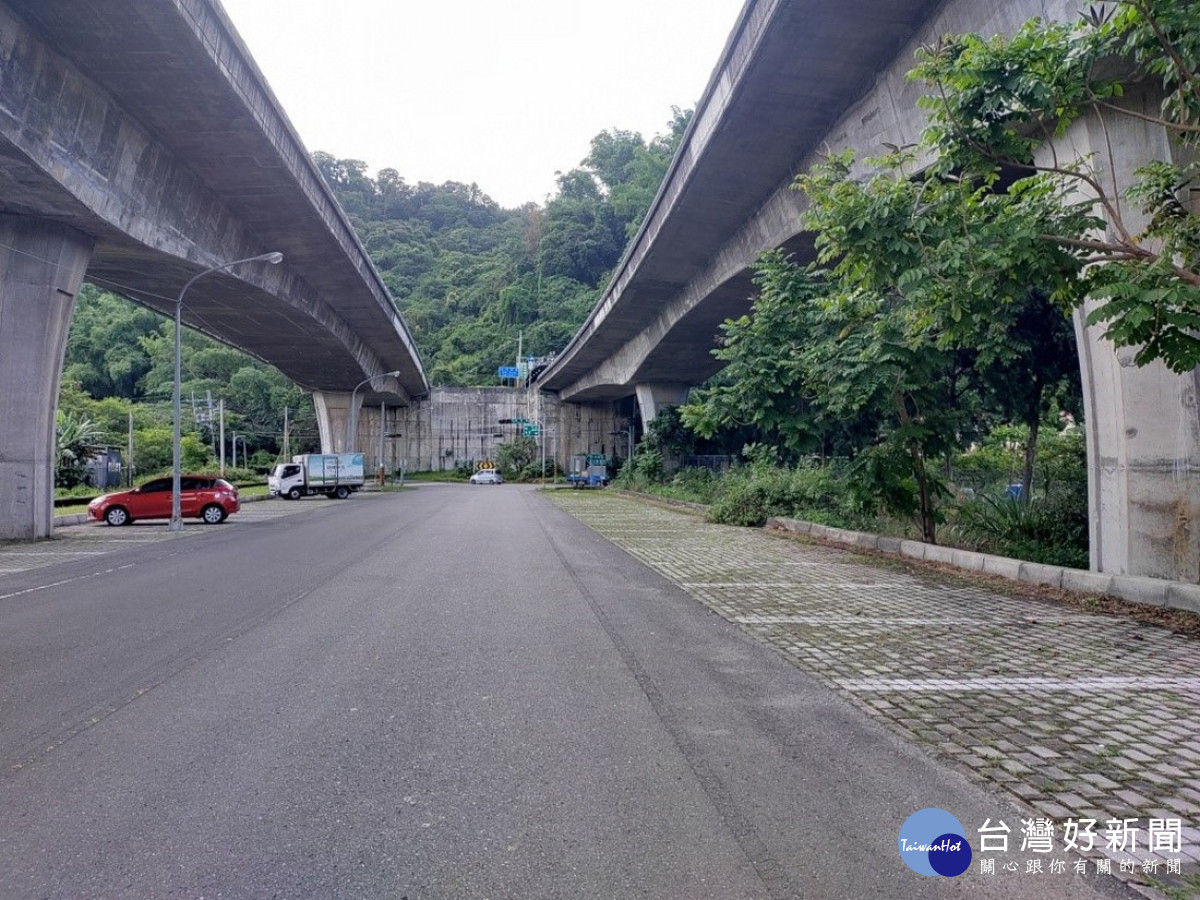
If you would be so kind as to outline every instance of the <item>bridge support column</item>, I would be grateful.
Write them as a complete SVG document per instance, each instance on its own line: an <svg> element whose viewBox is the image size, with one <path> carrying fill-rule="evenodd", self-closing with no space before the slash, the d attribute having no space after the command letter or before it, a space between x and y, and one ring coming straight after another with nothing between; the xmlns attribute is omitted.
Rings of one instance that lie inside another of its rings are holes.
<svg viewBox="0 0 1200 900"><path fill-rule="evenodd" d="M362 394L352 396L351 392L321 391L314 391L313 395L322 453L345 453L357 451L358 447L346 446L347 429L352 416L357 419L357 410L352 411L351 402L361 410L362 402Z"/></svg>
<svg viewBox="0 0 1200 900"><path fill-rule="evenodd" d="M0 216L0 539L32 539L50 536L54 525L55 425L61 371L73 308L93 246L93 239L62 224L28 217Z"/></svg>
<svg viewBox="0 0 1200 900"><path fill-rule="evenodd" d="M1200 412L1196 398L1200 387L1200 370L1178 376L1159 364L1134 366L1135 347L1118 350L1101 336L1102 327L1086 326L1086 316L1096 305L1089 303L1075 315L1085 408L1089 478L1090 562L1093 571L1196 582L1200 581ZM1137 167L1154 158L1170 160L1178 148L1161 127L1126 116L1107 116L1103 124L1093 117L1076 124L1064 140L1073 144L1073 152L1093 152L1097 167L1112 172L1115 196L1123 197ZM1132 232L1145 224L1135 205L1123 200L1123 220ZM1157 100L1145 97L1130 97L1123 101L1148 114L1157 113Z"/></svg>
<svg viewBox="0 0 1200 900"><path fill-rule="evenodd" d="M1090 529L1090 564L1093 571L1200 582L1200 415L1197 404L1198 372L1177 376L1158 363L1139 368L1133 365L1134 349L1117 350L1098 335L1099 329L1082 324L1090 307L1076 313L1076 329L1081 353L1088 454Z"/></svg>
<svg viewBox="0 0 1200 900"><path fill-rule="evenodd" d="M690 385L679 383L645 383L635 386L636 395L644 428L648 426L662 409L671 406L679 406L686 402Z"/></svg>

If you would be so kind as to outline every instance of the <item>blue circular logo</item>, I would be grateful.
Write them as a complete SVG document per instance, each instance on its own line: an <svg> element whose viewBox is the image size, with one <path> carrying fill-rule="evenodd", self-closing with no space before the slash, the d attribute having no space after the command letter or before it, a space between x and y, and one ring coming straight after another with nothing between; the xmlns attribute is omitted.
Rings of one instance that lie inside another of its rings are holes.
<svg viewBox="0 0 1200 900"><path fill-rule="evenodd" d="M959 820L949 812L938 808L927 808L914 813L905 822L899 832L899 849L902 859L909 868L921 875L954 877L966 871L972 860L972 850Z"/></svg>

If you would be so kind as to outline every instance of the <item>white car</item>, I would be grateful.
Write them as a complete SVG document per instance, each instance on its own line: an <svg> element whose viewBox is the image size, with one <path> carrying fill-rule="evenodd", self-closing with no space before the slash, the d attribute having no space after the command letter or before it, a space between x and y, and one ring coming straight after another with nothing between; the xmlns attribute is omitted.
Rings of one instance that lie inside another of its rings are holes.
<svg viewBox="0 0 1200 900"><path fill-rule="evenodd" d="M475 472L469 479L470 484L503 484L503 478L497 470L489 469Z"/></svg>

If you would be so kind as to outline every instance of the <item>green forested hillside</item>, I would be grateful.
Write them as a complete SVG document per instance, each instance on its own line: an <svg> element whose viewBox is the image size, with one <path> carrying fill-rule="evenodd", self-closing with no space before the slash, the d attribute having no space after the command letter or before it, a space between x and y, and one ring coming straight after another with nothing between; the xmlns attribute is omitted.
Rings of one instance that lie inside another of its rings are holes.
<svg viewBox="0 0 1200 900"><path fill-rule="evenodd" d="M375 177L367 176L367 163L318 153L315 160L353 222L414 335L432 383L448 385L494 384L497 367L515 359L520 337L524 353L540 356L555 352L567 342L586 316L652 201L690 115L676 110L667 132L647 142L637 133L614 130L597 134L582 165L557 176L558 192L543 207L531 202L516 210L501 209L476 184L410 185L393 169L381 169Z"/></svg>

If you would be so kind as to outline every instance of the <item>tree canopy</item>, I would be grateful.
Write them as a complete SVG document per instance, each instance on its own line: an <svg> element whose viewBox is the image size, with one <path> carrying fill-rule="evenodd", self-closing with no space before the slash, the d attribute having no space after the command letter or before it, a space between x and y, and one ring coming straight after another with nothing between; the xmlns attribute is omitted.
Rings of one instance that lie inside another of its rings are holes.
<svg viewBox="0 0 1200 900"><path fill-rule="evenodd" d="M1200 362L1200 218L1192 200L1200 173L1195 149L1200 136L1200 5L1172 0L1120 0L1112 7L1094 7L1074 25L1030 20L1012 38L953 35L921 50L912 76L933 88L921 102L932 118L923 140L936 155L935 170L992 185L1015 177L1016 184L995 196L1002 216L1048 225L1036 235L1041 243L1071 253L1086 269L1055 298L1070 307L1086 296L1099 301L1088 322L1105 325L1106 335L1118 346L1136 347L1139 366L1158 359L1176 372L1189 372ZM1086 117L1107 145L1111 123L1136 121L1164 132L1173 146L1165 158L1145 157L1124 190L1096 156L1074 157L1060 139ZM1147 106L1129 96L1132 91L1152 98Z"/></svg>

